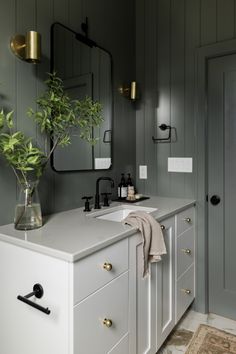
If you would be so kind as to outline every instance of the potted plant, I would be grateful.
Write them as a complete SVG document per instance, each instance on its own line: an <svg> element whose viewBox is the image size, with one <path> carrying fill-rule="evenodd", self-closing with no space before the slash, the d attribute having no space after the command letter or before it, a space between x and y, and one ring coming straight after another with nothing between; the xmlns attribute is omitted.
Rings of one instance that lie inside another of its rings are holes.
<svg viewBox="0 0 236 354"><path fill-rule="evenodd" d="M37 101L39 109L35 111L30 108L27 113L30 118L33 119L42 132L51 139L51 147L48 151L39 147L32 139L25 136L23 132L14 130L13 116L13 112L6 113L2 110L0 113L0 152L11 167L17 179L20 189L19 200L16 206L14 223L16 229L23 230L28 230L38 228L42 226L42 216L37 187L40 179L48 163L53 152L58 146L65 147L71 143L71 136L73 129L80 128L80 132L79 137L91 144L95 144L97 140L92 134L93 128L99 126L103 120L101 114L102 108L100 103L94 102L88 97L83 100L71 100L63 88L62 80L54 74L49 74L49 78L46 82L47 87L44 93Z"/></svg>

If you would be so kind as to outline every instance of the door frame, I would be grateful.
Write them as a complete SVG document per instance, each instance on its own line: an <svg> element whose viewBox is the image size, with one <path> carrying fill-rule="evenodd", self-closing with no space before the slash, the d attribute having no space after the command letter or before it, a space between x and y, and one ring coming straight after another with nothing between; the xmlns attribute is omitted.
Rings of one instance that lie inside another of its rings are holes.
<svg viewBox="0 0 236 354"><path fill-rule="evenodd" d="M208 67L208 61L214 58L232 54L236 54L236 40L230 40L203 47L196 49L195 58L195 75L196 79L195 86L195 137L196 164L195 173L195 193L197 201L196 208L197 217L196 230L196 295L195 308L197 312L208 313L209 306L208 292L208 211L206 197L208 193L208 179L207 142L207 89Z"/></svg>

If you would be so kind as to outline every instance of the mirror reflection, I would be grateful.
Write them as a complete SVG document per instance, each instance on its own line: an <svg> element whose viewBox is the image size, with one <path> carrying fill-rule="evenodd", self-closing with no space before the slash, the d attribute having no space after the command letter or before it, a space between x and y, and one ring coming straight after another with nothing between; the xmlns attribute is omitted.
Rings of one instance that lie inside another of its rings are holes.
<svg viewBox="0 0 236 354"><path fill-rule="evenodd" d="M112 166L112 161L111 157L112 153L112 123L113 107L112 84L112 58L109 52L98 46L96 43L84 36L59 23L53 23L51 30L51 44L52 48L51 59L51 70L56 72L59 77L63 80L64 86L68 94L71 99L83 99L87 96L101 103L103 108L102 116L104 120L100 127L93 130L93 136L97 139L97 143L93 146L79 138L79 131L74 131L72 139L72 144L65 149L59 148L55 151L52 160L52 165L55 170L59 172L68 171L91 170L101 170L108 169Z"/></svg>

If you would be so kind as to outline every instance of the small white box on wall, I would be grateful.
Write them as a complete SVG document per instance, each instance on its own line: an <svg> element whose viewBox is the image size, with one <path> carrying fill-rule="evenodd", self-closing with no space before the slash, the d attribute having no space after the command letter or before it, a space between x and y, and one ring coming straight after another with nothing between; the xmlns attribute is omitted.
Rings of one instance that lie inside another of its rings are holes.
<svg viewBox="0 0 236 354"><path fill-rule="evenodd" d="M173 158L168 158L168 172L187 173L192 173L193 171L193 159L191 158L180 158L175 157Z"/></svg>

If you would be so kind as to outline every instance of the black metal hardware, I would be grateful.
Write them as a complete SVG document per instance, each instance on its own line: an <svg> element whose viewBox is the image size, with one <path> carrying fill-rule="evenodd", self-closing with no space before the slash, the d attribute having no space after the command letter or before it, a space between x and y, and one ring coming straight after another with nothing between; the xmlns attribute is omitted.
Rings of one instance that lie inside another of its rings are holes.
<svg viewBox="0 0 236 354"><path fill-rule="evenodd" d="M45 308L41 306L36 303L29 300L30 297L34 296L39 299L43 297L44 292L43 287L39 284L35 284L33 287L33 292L30 293L24 296L19 295L18 294L17 299L27 304L32 307L33 307L42 312L48 315L52 312L47 308Z"/></svg>
<svg viewBox="0 0 236 354"><path fill-rule="evenodd" d="M103 143L111 143L112 141L112 132L111 134L112 130L110 128L109 130L105 130L104 132L103 139ZM106 137L109 132L110 134L110 139L107 139Z"/></svg>
<svg viewBox="0 0 236 354"><path fill-rule="evenodd" d="M215 195L213 195L210 200L211 204L215 206L219 204L221 200L219 196Z"/></svg>
<svg viewBox="0 0 236 354"><path fill-rule="evenodd" d="M97 179L96 184L96 189L95 202L94 209L98 209L102 208L100 207L100 203L99 186L99 182L102 180L106 180L111 182L111 187L114 188L114 180L112 178L108 177L101 177Z"/></svg>
<svg viewBox="0 0 236 354"><path fill-rule="evenodd" d="M88 38L88 26L89 28L88 23L88 17L86 17L85 20L86 21L81 24L81 28L84 33L86 38Z"/></svg>
<svg viewBox="0 0 236 354"><path fill-rule="evenodd" d="M172 128L171 126L165 124L161 124L159 127L159 129L163 131L168 130L169 130L169 133L167 138L156 138L152 136L152 139L154 143L169 142L171 142Z"/></svg>
<svg viewBox="0 0 236 354"><path fill-rule="evenodd" d="M105 207L109 207L109 201L108 196L113 194L111 193L104 193L106 192L100 194L104 196L104 202L103 206Z"/></svg>
<svg viewBox="0 0 236 354"><path fill-rule="evenodd" d="M86 200L85 203L85 207L84 212L90 212L91 211L90 206L89 200L90 200L94 197L90 196L86 196L82 197L82 200Z"/></svg>

